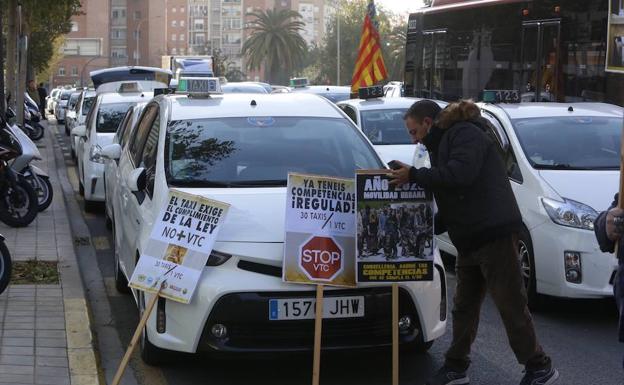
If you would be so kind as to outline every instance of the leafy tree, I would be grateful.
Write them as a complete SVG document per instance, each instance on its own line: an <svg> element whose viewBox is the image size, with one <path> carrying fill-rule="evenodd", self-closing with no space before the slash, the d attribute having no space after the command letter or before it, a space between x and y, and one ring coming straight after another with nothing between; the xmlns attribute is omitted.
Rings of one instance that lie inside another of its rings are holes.
<svg viewBox="0 0 624 385"><path fill-rule="evenodd" d="M271 9L264 11L253 12L246 14L254 18L249 23L247 28L252 32L243 45L242 52L247 59L247 66L249 70L260 69L264 64L265 72L265 80L271 83L280 84L286 84L290 75L301 65L307 49L307 45L300 33L304 26L301 15L297 11Z"/></svg>
<svg viewBox="0 0 624 385"><path fill-rule="evenodd" d="M367 9L368 0L339 0L336 13L330 19L317 65L320 69L319 79L323 84L327 83L336 84L337 60L337 17L340 23L340 46L341 50L340 59L340 85L350 85L357 57L362 28ZM390 15L383 7L376 5L377 13L378 29L380 34L382 53L387 67L395 58L390 55L390 50L388 44L388 36L392 30Z"/></svg>
<svg viewBox="0 0 624 385"><path fill-rule="evenodd" d="M384 57L388 73L389 80L403 80L403 75L405 63L405 54L407 35L407 25L406 21L403 21L393 26L387 37L387 51L388 55Z"/></svg>

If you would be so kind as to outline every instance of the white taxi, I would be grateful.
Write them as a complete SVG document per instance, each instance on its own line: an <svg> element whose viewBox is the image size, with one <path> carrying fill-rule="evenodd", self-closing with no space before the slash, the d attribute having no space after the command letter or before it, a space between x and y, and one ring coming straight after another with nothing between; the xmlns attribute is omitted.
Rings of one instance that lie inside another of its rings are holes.
<svg viewBox="0 0 624 385"><path fill-rule="evenodd" d="M149 101L154 93L142 91L140 83L135 81L127 82L112 82L102 86L96 90L97 97L85 125L74 128L71 133L79 138L76 149L79 186L80 193L84 195L85 211L93 210L96 202L104 202L105 196L103 177L105 160L101 155L101 148L111 143L121 121L129 108L139 103Z"/></svg>
<svg viewBox="0 0 624 385"><path fill-rule="evenodd" d="M76 158L76 149L79 137L71 134L73 129L78 126L84 125L89 112L96 98L96 94L94 90L83 90L76 106L76 118L69 121L68 126L70 138L71 154L73 158Z"/></svg>
<svg viewBox="0 0 624 385"><path fill-rule="evenodd" d="M142 358L149 364L161 363L165 351L195 352L206 351L234 352L307 351L313 346L313 320L269 320L269 300L277 298L314 298L315 292L310 287L282 282L282 267L287 174L291 171L353 178L356 169L384 167L368 140L338 108L324 98L303 94L264 94L190 95L158 95L145 107L133 136L123 149L119 162L119 192L114 196L115 285L123 290L147 244L155 217L166 200L169 188L229 203L230 209L190 304L186 305L160 298L141 337ZM325 320L323 326L327 349L387 346L391 340L391 290L387 285L370 284L351 289L326 289L327 298L355 295L364 297L365 310L363 315ZM447 312L445 274L440 258L437 254L433 282L400 283L401 344L424 352L445 330ZM147 299L142 292L133 292L141 312Z"/></svg>
<svg viewBox="0 0 624 385"><path fill-rule="evenodd" d="M402 97L390 98L382 98L383 92L381 87L361 88L360 99L350 99L336 103L356 124L364 133L373 144L376 150L384 161L398 160L406 164L413 164L414 152L422 156L427 152L423 145L413 145L405 127L404 116L411 105L423 99ZM446 106L447 102L436 101L442 109Z"/></svg>
<svg viewBox="0 0 624 385"><path fill-rule="evenodd" d="M119 173L118 162L122 149L127 145L129 138L133 135L138 119L146 104L147 103L143 102L130 107L119 125L112 140L112 143L103 147L101 153L105 161L104 178L105 202L105 214L108 227L112 226L113 210L113 197L118 193L117 183Z"/></svg>
<svg viewBox="0 0 624 385"><path fill-rule="evenodd" d="M617 262L615 256L600 251L593 230L593 221L598 212L607 209L619 187L620 143L623 109L613 105L597 103L539 103L497 104L481 103L482 115L490 124L491 134L497 138L506 164L509 179L521 212L524 225L519 235L519 253L524 281L529 295L529 301L538 304L540 299L539 294L561 297L582 298L608 297L613 295L613 283ZM442 251L457 255L456 251L446 234L438 238L438 245Z"/></svg>

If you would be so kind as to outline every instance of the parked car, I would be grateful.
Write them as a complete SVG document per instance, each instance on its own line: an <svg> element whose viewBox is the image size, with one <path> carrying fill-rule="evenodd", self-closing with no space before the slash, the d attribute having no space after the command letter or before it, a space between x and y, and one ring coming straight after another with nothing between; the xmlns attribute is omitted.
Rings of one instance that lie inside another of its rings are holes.
<svg viewBox="0 0 624 385"><path fill-rule="evenodd" d="M70 131L69 126L73 124L77 116L76 110L78 106L78 102L82 93L82 89L78 91L74 92L70 95L67 106L67 110L66 110L64 126L66 135L69 135Z"/></svg>
<svg viewBox="0 0 624 385"><path fill-rule="evenodd" d="M229 82L226 84L222 85L222 93L253 93L264 94L268 93L263 85L246 82Z"/></svg>
<svg viewBox="0 0 624 385"><path fill-rule="evenodd" d="M76 158L76 153L75 153L78 140L77 136L71 134L72 130L77 126L84 125L89 112L95 100L96 95L94 90L83 90L76 106L76 118L69 121L68 126L70 138L71 154L73 158Z"/></svg>
<svg viewBox="0 0 624 385"><path fill-rule="evenodd" d="M54 88L46 98L46 109L48 113L53 114L55 110L55 104L58 99L59 94L60 94L62 89L60 88Z"/></svg>
<svg viewBox="0 0 624 385"><path fill-rule="evenodd" d="M482 115L489 123L490 134L497 140L505 161L510 182L522 214L523 226L519 234L518 252L530 302L539 303L540 294L560 297L581 298L599 298L613 296L613 283L617 262L615 255L600 252L593 230L593 221L598 212L608 207L619 187L620 147L623 109L617 106L599 103L541 103L493 104L481 103ZM441 250L454 255L458 254L446 234L437 238Z"/></svg>
<svg viewBox="0 0 624 385"><path fill-rule="evenodd" d="M75 89L63 89L60 93L57 101L54 106L54 114L56 119L58 123L64 123L66 111L67 111L68 104L71 94L75 92Z"/></svg>
<svg viewBox="0 0 624 385"><path fill-rule="evenodd" d="M277 298L314 298L315 291L304 286L283 282L281 276L284 241L284 223L286 199L286 180L288 171L353 178L355 170L361 168L378 169L384 165L368 140L337 107L323 98L302 94L255 95L237 94L188 96L179 93L156 96L145 108L128 143L124 146L119 159L118 193L113 194L113 223L116 287L124 291L140 257L161 246L150 239L151 227L171 188L225 202L231 205L190 305L162 299L149 318L141 338L141 355L148 364L160 364L166 351L191 352L207 351L236 353L278 351L306 351L311 349L313 327L311 319L279 321L269 320L269 300ZM382 284L367 284L353 289L327 288L326 297L337 297L357 294L365 298L365 314L360 317L323 320L324 334L333 336L322 346L327 349L365 348L390 345L390 286ZM446 329L446 293L444 267L436 253L434 279L430 282L406 282L400 284L400 314L411 319L400 335L400 342L407 348L424 352ZM133 291L139 309L142 313L151 294ZM119 146L111 145L102 149L102 156L117 159Z"/></svg>

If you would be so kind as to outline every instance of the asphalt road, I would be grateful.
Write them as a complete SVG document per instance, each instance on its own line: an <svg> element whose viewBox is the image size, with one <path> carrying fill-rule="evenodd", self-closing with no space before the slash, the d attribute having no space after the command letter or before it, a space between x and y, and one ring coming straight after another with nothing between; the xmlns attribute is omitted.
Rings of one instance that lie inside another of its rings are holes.
<svg viewBox="0 0 624 385"><path fill-rule="evenodd" d="M546 307L533 313L539 339L544 348L561 372L561 385L624 385L624 372L622 368L624 345L618 344L616 330L617 314L612 300L572 300L550 299ZM186 385L204 383L215 385L246 385L253 384L282 385L309 384L311 380L312 355L271 355L236 358L224 358L209 356L179 355L170 364L159 369L148 367L135 357L130 366L141 385ZM473 347L472 364L470 371L471 384L492 385L509 385L518 384L523 374L508 344L502 323L494 305L488 298L484 304L478 337ZM338 352L323 354L321 366L321 384L326 385L378 385L391 383L391 355L389 349L369 352ZM91 241L96 251L98 266L105 282L113 320L123 346L127 346L138 320L137 312L131 295L119 295L114 289L112 244L111 233L105 228L103 206L96 214L82 212L91 234ZM401 384L422 385L427 377L442 364L444 352L450 343L450 324L446 334L436 342L427 354L402 354L400 362ZM74 164L66 153L66 163L70 180L74 186L75 196L82 208L82 200L79 195ZM449 299L453 296L455 281L451 271L449 277ZM59 140L67 145L67 136L58 135Z"/></svg>

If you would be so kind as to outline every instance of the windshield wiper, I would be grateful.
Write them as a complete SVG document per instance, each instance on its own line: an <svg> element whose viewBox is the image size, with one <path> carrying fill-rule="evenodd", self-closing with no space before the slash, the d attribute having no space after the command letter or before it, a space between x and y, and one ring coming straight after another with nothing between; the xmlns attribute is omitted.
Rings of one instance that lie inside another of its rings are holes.
<svg viewBox="0 0 624 385"><path fill-rule="evenodd" d="M231 187L231 183L227 182L223 182L206 180L190 180L172 179L168 181L170 185L176 187Z"/></svg>
<svg viewBox="0 0 624 385"><path fill-rule="evenodd" d="M287 179L277 179L275 180L252 180L244 181L230 182L232 187L246 187L267 186L274 186L279 187L287 185Z"/></svg>
<svg viewBox="0 0 624 385"><path fill-rule="evenodd" d="M556 163L554 164L535 164L534 167L535 169L554 170L588 170L593 169L589 167L573 166L569 164L565 163Z"/></svg>

